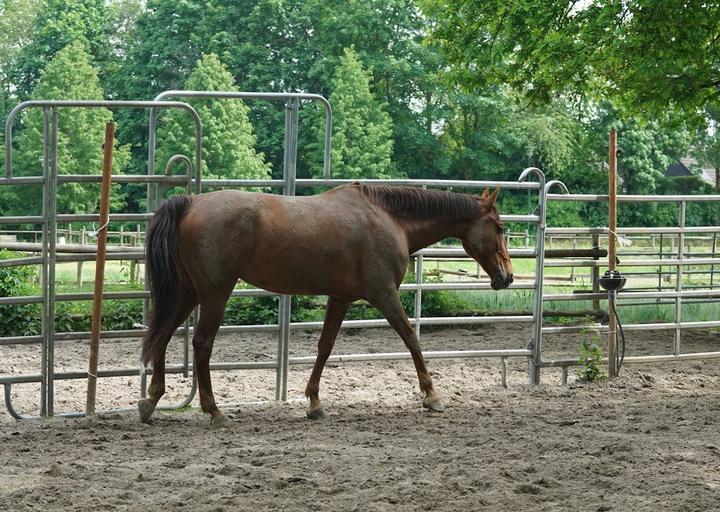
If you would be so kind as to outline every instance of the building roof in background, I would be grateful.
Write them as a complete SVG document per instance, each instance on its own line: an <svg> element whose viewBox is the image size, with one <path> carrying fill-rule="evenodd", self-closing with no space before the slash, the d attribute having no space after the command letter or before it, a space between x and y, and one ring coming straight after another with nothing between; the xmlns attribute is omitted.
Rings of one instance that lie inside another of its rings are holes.
<svg viewBox="0 0 720 512"><path fill-rule="evenodd" d="M696 159L688 156L676 161L667 168L665 174L667 176L689 176L696 175L702 179L706 183L715 186L716 181L716 171L709 167L701 167Z"/></svg>

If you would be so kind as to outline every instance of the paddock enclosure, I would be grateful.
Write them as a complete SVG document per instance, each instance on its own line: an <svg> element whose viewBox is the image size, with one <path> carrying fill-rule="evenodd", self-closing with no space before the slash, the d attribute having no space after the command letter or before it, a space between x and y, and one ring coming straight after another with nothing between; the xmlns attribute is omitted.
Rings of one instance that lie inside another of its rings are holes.
<svg viewBox="0 0 720 512"><path fill-rule="evenodd" d="M265 188L291 195L301 188L325 189L352 181L331 176L330 137L326 135L324 177L297 179L297 136L300 107L311 100L325 107L327 135L333 119L327 100L316 95L170 91L144 102L31 101L15 107L6 124L5 174L0 186L33 186L43 197L42 215L0 218L1 225L39 233L38 242L1 242L27 255L0 262L1 267L38 265L42 295L0 297L0 305L40 304L42 329L37 335L0 337L0 378L6 407L0 413L4 466L0 473L0 510L30 510L41 505L46 510L135 509L142 505L206 510L285 509L399 510L512 509L532 507L542 510L713 510L720 501L720 435L716 426L720 408L720 314L704 320L687 320L689 308L700 302L717 308L718 226L686 226L687 204L720 201L720 196L619 196L620 204L646 201L677 204L677 227L620 227L617 234L631 239L649 235L666 237L658 257L630 248L619 253L623 272L659 270L617 294L621 320L627 305L653 303L671 308L670 321L622 323L627 340L621 377L587 385L575 379L580 341L591 334L603 337L609 327L600 319L580 325L547 321L554 305L585 301L605 310L608 296L596 286L607 228L546 226L547 208L560 201L607 201L607 196L573 194L535 168L518 171L518 181L386 180L382 183L478 192L487 187L526 192L531 199L528 213L502 215L505 224L526 227L526 242L510 248L512 260L528 260L532 271L500 293L526 293L530 309L481 316L475 311L440 317L422 313L422 295L446 289L468 294L490 291L489 280L456 267L466 256L461 247L432 247L413 255L413 280L400 288L415 299L411 320L421 340L433 379L449 410L439 416L420 411L414 368L399 338L382 319L346 320L324 376L323 392L330 417L318 422L305 421L303 393L322 322L293 321L291 297L277 297L276 322L251 325L223 325L217 339L212 363L215 396L231 417L230 428L213 432L197 408L189 342L193 329L190 321L178 330L168 349L168 395L152 425L139 425L134 403L144 395L149 369L139 366L139 345L145 318L137 318L137 328L101 332L97 418L82 418L89 332L69 332L56 325L56 303L92 300L92 293L59 293L55 282L59 264L95 261L94 245L61 242L69 223L97 222L97 213L71 214L56 211L55 196L59 183L100 182L100 176L61 174L57 160L57 115L62 108L145 108L149 114L148 174L113 176L114 183L147 184L147 212L111 214L110 221L138 224L136 243L109 247L108 260L134 262L133 276L143 267L142 230L168 187L181 187L187 194L225 187ZM194 109L180 100L191 97L276 101L286 112L283 180L204 180L201 170L202 124ZM26 109L42 109L46 118L40 175L19 177L12 174L12 128ZM195 153L156 163L155 134L158 110L183 109L195 128ZM575 291L552 286L555 268L580 273ZM147 290L105 292L104 300L148 300ZM233 297L268 297L270 293L238 286ZM556 239L571 235L589 246L569 247ZM702 249L690 249L689 240L703 238Z"/></svg>

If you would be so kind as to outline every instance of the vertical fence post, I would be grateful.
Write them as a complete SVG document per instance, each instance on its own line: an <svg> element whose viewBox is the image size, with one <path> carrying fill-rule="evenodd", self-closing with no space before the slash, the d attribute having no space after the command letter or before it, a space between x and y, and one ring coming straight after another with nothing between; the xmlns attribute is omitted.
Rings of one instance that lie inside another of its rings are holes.
<svg viewBox="0 0 720 512"><path fill-rule="evenodd" d="M660 264L658 272L658 292L662 291L663 270L663 266ZM662 232L659 236L659 258L661 262L664 255L663 243L664 241ZM655 301L659 304L662 300L658 297Z"/></svg>
<svg viewBox="0 0 720 512"><path fill-rule="evenodd" d="M594 294L600 293L599 280L599 267L596 265L594 265L591 270L592 292ZM592 242L593 248L599 248L599 233L592 233ZM593 311L598 311L600 308L600 300L594 297L592 304ZM594 256L593 259L595 261L599 261L599 256Z"/></svg>
<svg viewBox="0 0 720 512"><path fill-rule="evenodd" d="M285 145L283 169L284 182L283 191L284 195L295 195L297 159L299 102L297 97L287 100L285 107ZM276 379L276 400L286 401L287 397L287 381L289 370L289 345L291 314L291 295L281 295L279 300L278 313L279 330Z"/></svg>
<svg viewBox="0 0 720 512"><path fill-rule="evenodd" d="M137 271L138 266L137 264L137 260L133 258L130 261L130 274L129 279L131 284L136 284L138 280ZM136 233L131 235L130 238L131 246L135 247L139 246L139 225L137 225Z"/></svg>
<svg viewBox="0 0 720 512"><path fill-rule="evenodd" d="M713 234L712 253L711 257L716 259L717 255L717 232ZM714 289L714 282L715 266L713 263L710 270L710 289Z"/></svg>
<svg viewBox="0 0 720 512"><path fill-rule="evenodd" d="M576 279L576 270L575 266L572 266L571 268L570 283L574 283ZM573 235L572 242L572 246L575 251L577 248L577 235Z"/></svg>
<svg viewBox="0 0 720 512"><path fill-rule="evenodd" d="M535 292L533 308L533 332L530 347L532 354L529 364L529 384L538 385L540 381L542 350L543 306L543 289L544 267L546 218L547 194L544 174L539 169L530 168L525 170L521 176L521 182L531 169L537 174L540 184L538 205L535 211L538 217L535 254L536 259L534 288Z"/></svg>
<svg viewBox="0 0 720 512"><path fill-rule="evenodd" d="M420 287L423 282L423 255L416 255L415 260L415 280L418 287L415 293L414 313L415 321L415 333L418 338L420 338L421 329L422 307L422 291Z"/></svg>
<svg viewBox="0 0 720 512"><path fill-rule="evenodd" d="M47 289L48 297L48 339L46 363L47 367L47 416L53 416L54 412L54 354L55 332L55 300L57 221L58 158L58 109L52 106L51 110L50 169L50 186L49 215L50 219L49 234L49 259Z"/></svg>
<svg viewBox="0 0 720 512"><path fill-rule="evenodd" d="M422 291L420 288L423 282L423 256L419 253L415 258L415 280L418 287L415 293L414 311L415 323L415 333L418 339L420 338L421 329L422 307ZM423 186L422 189L427 189L427 186Z"/></svg>
<svg viewBox="0 0 720 512"><path fill-rule="evenodd" d="M50 212L50 197L56 193L52 186L52 180L50 174L50 111L49 107L43 107L44 120L43 131L43 203L42 248L41 287L43 295L41 322L42 343L41 348L41 379L40 412L41 417L47 416L48 367L47 362L48 348L50 344L51 330L51 325L54 321L54 316L50 316L49 266L50 243L52 216Z"/></svg>
<svg viewBox="0 0 720 512"><path fill-rule="evenodd" d="M81 288L83 281L83 261L78 261L76 264L76 285ZM79 241L81 245L85 245L86 241L86 228L83 226L80 233L80 239Z"/></svg>
<svg viewBox="0 0 720 512"><path fill-rule="evenodd" d="M96 270L95 274L91 332L87 387L86 407L85 412L87 416L95 415L95 409L97 382L97 372L99 356L99 344L101 327L104 277L109 216L109 198L110 192L115 125L111 122L107 122L105 130L103 172L101 190L99 224L97 237Z"/></svg>
<svg viewBox="0 0 720 512"><path fill-rule="evenodd" d="M610 271L616 270L617 241L616 237L617 229L617 134L615 130L611 130L609 137L609 227L610 232L608 239L609 244L608 257L608 266ZM617 375L616 357L617 343L616 331L617 327L617 322L615 316L611 314L609 318L608 347L608 373L611 378Z"/></svg>
<svg viewBox="0 0 720 512"><path fill-rule="evenodd" d="M682 290L683 270L682 263L684 259L684 255L686 216L686 208L687 204L684 200L679 203L678 222L680 230L678 234L678 252L677 257L679 261L676 272L676 276L675 291L679 293L675 298L675 304L674 319L676 326L675 331L673 353L676 357L680 354L681 334L681 329L679 326L682 320L682 299L679 294Z"/></svg>

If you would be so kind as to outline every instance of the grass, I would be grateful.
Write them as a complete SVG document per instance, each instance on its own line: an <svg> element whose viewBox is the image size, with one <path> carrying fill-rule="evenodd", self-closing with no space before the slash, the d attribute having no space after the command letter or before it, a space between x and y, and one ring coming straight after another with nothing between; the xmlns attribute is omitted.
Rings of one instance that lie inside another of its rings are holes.
<svg viewBox="0 0 720 512"><path fill-rule="evenodd" d="M130 274L131 262L119 261L106 261L104 275L104 280L106 284L123 284L128 283ZM64 286L74 286L77 278L77 263L73 262L66 262L56 264L56 284ZM95 262L91 261L89 262L83 262L82 268L83 284L83 289L76 289L71 291L84 291L85 286L88 282L92 291L95 275Z"/></svg>

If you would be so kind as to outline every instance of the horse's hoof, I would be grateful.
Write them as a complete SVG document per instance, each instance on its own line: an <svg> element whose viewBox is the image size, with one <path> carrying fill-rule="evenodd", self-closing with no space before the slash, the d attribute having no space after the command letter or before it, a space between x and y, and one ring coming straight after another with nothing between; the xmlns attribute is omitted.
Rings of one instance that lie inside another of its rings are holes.
<svg viewBox="0 0 720 512"><path fill-rule="evenodd" d="M211 427L214 429L221 428L229 425L230 421L225 414L221 413L220 414L211 418Z"/></svg>
<svg viewBox="0 0 720 512"><path fill-rule="evenodd" d="M156 406L151 400L147 399L143 399L138 402L138 409L141 423L148 423L154 411Z"/></svg>
<svg viewBox="0 0 720 512"><path fill-rule="evenodd" d="M323 406L321 406L315 409L308 409L306 413L307 418L315 420L316 419L320 419L326 417L326 413Z"/></svg>
<svg viewBox="0 0 720 512"><path fill-rule="evenodd" d="M423 406L430 411L435 412L443 412L445 408L443 403L441 399L437 398L432 400L423 400Z"/></svg>

